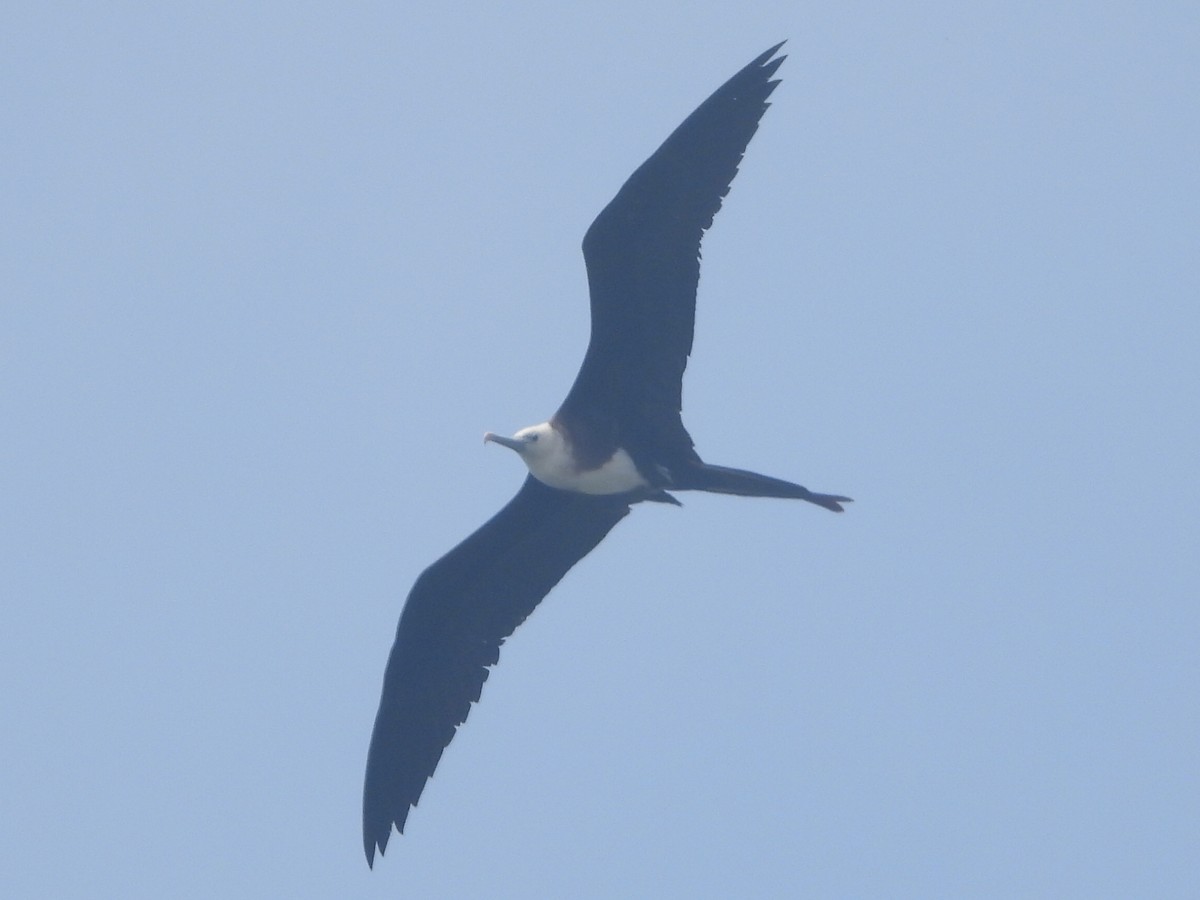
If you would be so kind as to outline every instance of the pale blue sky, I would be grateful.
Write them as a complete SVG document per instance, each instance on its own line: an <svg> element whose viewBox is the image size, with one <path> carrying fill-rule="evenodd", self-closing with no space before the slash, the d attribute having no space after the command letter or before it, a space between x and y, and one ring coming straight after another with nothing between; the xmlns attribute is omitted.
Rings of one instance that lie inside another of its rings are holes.
<svg viewBox="0 0 1200 900"><path fill-rule="evenodd" d="M24 4L1 14L0 417L0 724L0 895L16 897L1193 897L1200 879L1200 529L1197 277L1200 273L1200 11L1186 3L484 4L406 4ZM360 781L383 668L405 593L420 570L497 510L525 477L518 460L479 439L545 419L573 379L588 334L581 235L626 177L709 91L768 46L788 37L784 79L705 247L695 352L685 385L685 418L704 456L857 498L844 517L796 503L685 495L685 509L640 508L574 570L514 638L402 836L368 873L359 836Z"/></svg>

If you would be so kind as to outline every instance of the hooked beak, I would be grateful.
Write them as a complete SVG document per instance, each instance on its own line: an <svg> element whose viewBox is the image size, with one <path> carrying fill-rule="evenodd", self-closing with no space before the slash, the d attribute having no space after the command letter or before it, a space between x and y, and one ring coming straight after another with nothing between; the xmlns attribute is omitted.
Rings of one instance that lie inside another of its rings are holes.
<svg viewBox="0 0 1200 900"><path fill-rule="evenodd" d="M519 453L523 451L527 445L525 441L513 438L510 438L495 434L491 432L486 432L483 439L485 443L489 442L493 442L509 448Z"/></svg>

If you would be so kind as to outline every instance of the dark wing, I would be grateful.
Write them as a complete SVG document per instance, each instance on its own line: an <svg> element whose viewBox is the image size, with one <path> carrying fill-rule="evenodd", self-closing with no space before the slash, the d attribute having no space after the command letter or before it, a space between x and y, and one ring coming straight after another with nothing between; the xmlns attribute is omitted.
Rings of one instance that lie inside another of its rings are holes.
<svg viewBox="0 0 1200 900"><path fill-rule="evenodd" d="M591 297L591 337L583 365L558 415L565 423L586 426L594 409L622 420L622 428L636 433L651 429L649 437L692 445L680 420L682 378L692 345L701 238L721 205L777 82L770 79L785 57L773 58L781 43L757 57L701 104L630 178L592 224L583 241Z"/></svg>
<svg viewBox="0 0 1200 900"><path fill-rule="evenodd" d="M587 555L629 511L629 499L569 493L548 487L529 476L518 494L491 520L421 574L407 599L389 658L368 757L364 790L363 833L367 861L373 866L375 850L385 851L393 824L402 832L410 808L416 805L443 752L480 694L490 666L497 662L501 645L576 562Z"/></svg>

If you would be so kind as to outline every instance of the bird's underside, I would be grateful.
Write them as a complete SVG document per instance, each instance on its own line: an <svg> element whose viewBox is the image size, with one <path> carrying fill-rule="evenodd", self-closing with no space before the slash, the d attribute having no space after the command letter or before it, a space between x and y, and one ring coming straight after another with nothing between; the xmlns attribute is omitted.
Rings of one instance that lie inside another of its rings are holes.
<svg viewBox="0 0 1200 900"><path fill-rule="evenodd" d="M797 484L744 470L706 464L696 452L681 419L681 384L692 342L701 237L720 207L777 82L770 79L783 61L775 46L752 61L699 106L635 172L589 228L583 243L591 301L591 337L580 372L556 416L511 437L485 436L518 452L531 471L519 492L500 512L420 575L406 600L384 676L382 695L370 744L364 789L363 838L368 863L387 848L393 827L401 833L438 761L479 695L503 643L574 564L587 555L638 502L678 503L672 492L695 490L743 496L801 499L838 512L849 498L812 492Z"/></svg>

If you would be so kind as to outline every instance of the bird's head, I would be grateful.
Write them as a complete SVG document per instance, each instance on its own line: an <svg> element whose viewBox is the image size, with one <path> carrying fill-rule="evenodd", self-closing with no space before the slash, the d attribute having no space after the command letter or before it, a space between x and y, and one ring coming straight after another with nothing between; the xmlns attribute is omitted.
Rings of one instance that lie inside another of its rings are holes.
<svg viewBox="0 0 1200 900"><path fill-rule="evenodd" d="M511 438L489 432L484 435L484 442L493 442L509 448L517 452L532 469L539 460L543 460L562 452L564 443L562 435L548 422L539 424L521 429Z"/></svg>

